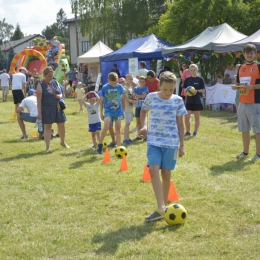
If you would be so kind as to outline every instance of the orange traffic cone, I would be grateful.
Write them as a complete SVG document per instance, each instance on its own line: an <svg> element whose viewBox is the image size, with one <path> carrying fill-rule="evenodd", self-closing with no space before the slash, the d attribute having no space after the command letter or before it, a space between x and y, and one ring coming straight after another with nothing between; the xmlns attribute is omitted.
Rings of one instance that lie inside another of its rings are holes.
<svg viewBox="0 0 260 260"><path fill-rule="evenodd" d="M108 149L106 149L103 160L102 164L103 163L106 164L104 163L109 163L111 161Z"/></svg>
<svg viewBox="0 0 260 260"><path fill-rule="evenodd" d="M120 171L127 171L128 170L127 159L126 161L126 156L124 155L122 159L121 166L120 167Z"/></svg>
<svg viewBox="0 0 260 260"><path fill-rule="evenodd" d="M174 183L172 180L170 183L170 189L168 195L168 201L171 202L175 201L179 201L179 198L177 192L175 188Z"/></svg>
<svg viewBox="0 0 260 260"><path fill-rule="evenodd" d="M144 167L142 179L142 182L151 182L151 177L149 172L149 168L146 164Z"/></svg>

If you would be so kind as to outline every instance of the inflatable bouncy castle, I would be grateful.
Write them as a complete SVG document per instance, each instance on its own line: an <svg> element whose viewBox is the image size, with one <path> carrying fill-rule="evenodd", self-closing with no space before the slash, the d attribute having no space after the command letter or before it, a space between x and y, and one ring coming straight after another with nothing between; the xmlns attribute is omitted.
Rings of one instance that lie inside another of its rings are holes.
<svg viewBox="0 0 260 260"><path fill-rule="evenodd" d="M11 63L10 68L10 72L13 74L18 72L21 67L25 67L28 71L32 73L36 69L39 74L42 74L42 70L47 66L52 66L54 71L54 76L61 84L63 80L63 76L70 71L69 63L65 55L65 45L60 43L60 41L55 37L49 41L44 38L34 38L34 47L27 47L22 51L16 54Z"/></svg>

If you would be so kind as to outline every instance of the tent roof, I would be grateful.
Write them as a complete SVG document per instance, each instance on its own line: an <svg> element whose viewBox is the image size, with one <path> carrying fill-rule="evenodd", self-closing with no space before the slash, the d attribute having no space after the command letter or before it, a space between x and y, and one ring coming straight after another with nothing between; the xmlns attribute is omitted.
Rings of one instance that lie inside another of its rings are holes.
<svg viewBox="0 0 260 260"><path fill-rule="evenodd" d="M99 63L99 57L106 54L113 52L113 50L111 49L103 43L104 42L99 41L88 51L82 55L77 58L77 63L95 63L95 62Z"/></svg>
<svg viewBox="0 0 260 260"><path fill-rule="evenodd" d="M232 43L216 44L215 48L215 52L221 52L238 51L243 50L243 49L246 44L254 44L257 48L258 50L260 47L260 29L253 34L243 39Z"/></svg>
<svg viewBox="0 0 260 260"><path fill-rule="evenodd" d="M167 48L163 48L162 53L165 54L182 51L188 51L190 52L198 50L209 51L214 49L215 44L225 43L229 43L240 40L246 37L247 36L237 31L230 26L226 23L213 27L209 27L202 32L198 35L186 42L180 45L173 47Z"/></svg>
<svg viewBox="0 0 260 260"><path fill-rule="evenodd" d="M112 61L123 60L136 57L142 59L161 59L162 57L162 47L170 47L174 46L174 45L163 40L157 37L153 34L150 34L150 35L132 39L125 45L121 48L107 55L100 57L100 61L104 62L105 61Z"/></svg>

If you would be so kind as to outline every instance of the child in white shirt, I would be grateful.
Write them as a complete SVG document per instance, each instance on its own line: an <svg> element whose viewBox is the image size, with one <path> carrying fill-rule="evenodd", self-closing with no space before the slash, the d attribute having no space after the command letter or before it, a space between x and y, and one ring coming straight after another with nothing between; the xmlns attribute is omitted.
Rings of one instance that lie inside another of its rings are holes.
<svg viewBox="0 0 260 260"><path fill-rule="evenodd" d="M93 148L96 148L97 146L97 141L101 140L100 139L101 124L101 120L99 112L100 98L98 94L94 91L91 91L84 95L82 99L82 104L84 101L88 114L89 131L92 134ZM85 100L87 97L88 102L85 102Z"/></svg>

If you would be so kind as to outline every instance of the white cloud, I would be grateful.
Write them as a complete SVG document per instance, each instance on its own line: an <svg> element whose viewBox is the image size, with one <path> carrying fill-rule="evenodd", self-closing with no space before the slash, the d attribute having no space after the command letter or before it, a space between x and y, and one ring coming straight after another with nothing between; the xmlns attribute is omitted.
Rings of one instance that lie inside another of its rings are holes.
<svg viewBox="0 0 260 260"><path fill-rule="evenodd" d="M66 14L67 18L73 17L71 10L70 0L18 0L0 0L0 13L1 21L4 17L7 23L11 24L15 27L18 23L20 26L23 33L27 35L34 34L41 34L42 30L47 26L51 25L56 22L56 16L59 10L62 8Z"/></svg>

